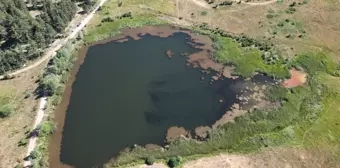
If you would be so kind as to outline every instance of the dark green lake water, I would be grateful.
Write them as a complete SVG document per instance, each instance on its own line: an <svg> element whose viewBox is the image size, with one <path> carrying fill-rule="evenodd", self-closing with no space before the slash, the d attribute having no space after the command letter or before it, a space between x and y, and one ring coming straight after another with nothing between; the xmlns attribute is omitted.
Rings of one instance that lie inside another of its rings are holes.
<svg viewBox="0 0 340 168"><path fill-rule="evenodd" d="M186 43L189 36L183 33L177 33L167 38L144 36L142 40L130 40L123 43L111 42L90 47L84 62L81 66L72 87L72 92L64 126L60 158L63 163L82 168L90 167L103 164L111 158L116 156L119 151L135 144L143 145L148 144L164 144L166 130L172 126L179 126L191 130L198 126L205 125L211 125L222 116L233 103L237 103L235 91L230 86L240 81L228 79L220 80L210 84L210 77L206 75L204 81L199 80L203 75L199 69L194 69L186 65L186 57L180 53L193 53L199 51ZM171 50L174 54L170 60L166 54L166 50ZM218 101L224 99L223 104Z"/></svg>

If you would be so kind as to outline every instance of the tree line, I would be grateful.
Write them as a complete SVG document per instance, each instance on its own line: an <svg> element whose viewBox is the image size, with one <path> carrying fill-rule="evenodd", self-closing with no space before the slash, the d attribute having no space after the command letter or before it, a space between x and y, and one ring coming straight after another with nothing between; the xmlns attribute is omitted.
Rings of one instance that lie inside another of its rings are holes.
<svg viewBox="0 0 340 168"><path fill-rule="evenodd" d="M0 74L3 74L10 70L17 69L21 67L28 61L39 57L42 53L44 48L51 44L58 34L62 34L68 24L77 12L77 7L76 2L81 2L83 9L89 10L93 4L93 0L63 0L59 1L47 0L29 0L25 2L22 0L1 0L0 3ZM31 15L31 12L38 13L35 17Z"/></svg>

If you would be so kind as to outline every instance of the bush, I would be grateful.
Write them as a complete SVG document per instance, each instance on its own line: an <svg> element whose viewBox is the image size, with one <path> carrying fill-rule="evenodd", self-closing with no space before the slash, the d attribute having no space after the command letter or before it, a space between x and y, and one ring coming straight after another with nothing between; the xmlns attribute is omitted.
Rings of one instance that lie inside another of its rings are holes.
<svg viewBox="0 0 340 168"><path fill-rule="evenodd" d="M274 17L274 15L272 14L268 14L265 16L269 19L275 18Z"/></svg>
<svg viewBox="0 0 340 168"><path fill-rule="evenodd" d="M291 14L295 13L296 11L297 10L293 7L289 7L286 11L286 13Z"/></svg>
<svg viewBox="0 0 340 168"><path fill-rule="evenodd" d="M177 157L171 157L168 161L168 166L172 167L170 168L176 167L180 165L182 160L180 156L175 156Z"/></svg>
<svg viewBox="0 0 340 168"><path fill-rule="evenodd" d="M49 122L45 123L44 123L38 126L38 134L40 137L47 136L51 134L55 131L55 127L53 123Z"/></svg>
<svg viewBox="0 0 340 168"><path fill-rule="evenodd" d="M289 7L293 7L296 6L296 2L295 1L289 5Z"/></svg>
<svg viewBox="0 0 340 168"><path fill-rule="evenodd" d="M0 105L0 118L4 118L9 117L12 113L14 109L13 108L12 104L3 104L5 105Z"/></svg>
<svg viewBox="0 0 340 168"><path fill-rule="evenodd" d="M62 100L62 96L58 95L55 95L51 97L52 101L51 99L51 104L54 106L56 106L60 104Z"/></svg>
<svg viewBox="0 0 340 168"><path fill-rule="evenodd" d="M199 14L202 16L206 16L207 15L207 11L203 11Z"/></svg>
<svg viewBox="0 0 340 168"><path fill-rule="evenodd" d="M24 167L20 164L18 164L13 168L22 168Z"/></svg>
<svg viewBox="0 0 340 168"><path fill-rule="evenodd" d="M110 17L106 17L102 19L101 22L113 22L114 20L114 19Z"/></svg>
<svg viewBox="0 0 340 168"><path fill-rule="evenodd" d="M60 86L59 81L59 77L57 75L51 74L53 75L48 75L44 77L43 78L40 83L41 83L41 87L43 92L49 94L49 95L53 95L56 91L59 86Z"/></svg>
<svg viewBox="0 0 340 168"><path fill-rule="evenodd" d="M25 100L26 99L30 97L31 95L30 90L25 90L24 95Z"/></svg>
<svg viewBox="0 0 340 168"><path fill-rule="evenodd" d="M3 80L7 80L15 78L15 76L14 75L6 74L5 74L3 78Z"/></svg>
<svg viewBox="0 0 340 168"><path fill-rule="evenodd" d="M145 161L146 164L149 165L153 165L156 159L152 156L148 157L147 157Z"/></svg>
<svg viewBox="0 0 340 168"><path fill-rule="evenodd" d="M37 150L33 150L32 152L31 150L30 157L32 159L37 159L40 155L40 154Z"/></svg>
<svg viewBox="0 0 340 168"><path fill-rule="evenodd" d="M23 138L18 142L18 146L27 146L28 141L26 140L28 139Z"/></svg>

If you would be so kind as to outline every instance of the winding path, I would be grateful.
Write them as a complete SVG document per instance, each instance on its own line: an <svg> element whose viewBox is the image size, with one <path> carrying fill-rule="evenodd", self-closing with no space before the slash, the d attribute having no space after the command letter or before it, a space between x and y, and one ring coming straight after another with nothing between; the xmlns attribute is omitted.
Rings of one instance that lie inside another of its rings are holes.
<svg viewBox="0 0 340 168"><path fill-rule="evenodd" d="M209 9L211 9L211 7L205 2L200 1L202 0L192 0L192 2L193 2L197 5L204 8Z"/></svg>
<svg viewBox="0 0 340 168"><path fill-rule="evenodd" d="M277 0L270 0L272 1L260 2L243 2L244 4L251 5L266 5L271 4L277 2Z"/></svg>
<svg viewBox="0 0 340 168"><path fill-rule="evenodd" d="M62 40L54 43L52 45L48 50L45 55L45 56L33 64L24 68L9 74L10 75L16 75L23 72L27 71L37 66L56 55L56 51L57 51L69 40L75 37L76 37L77 33L84 28L87 23L91 20L98 8L102 6L107 0L101 0L99 4L94 9L90 14L88 14L86 18L82 20L79 26L75 28L69 36ZM47 97L45 96L40 99L39 104L39 108L37 109L37 113L33 127L35 129L40 124L43 119L44 115L44 111L47 101ZM34 138L30 138L28 146L28 148L26 156L28 157L32 151L33 151L36 146L37 137L32 137ZM24 162L24 167L27 167L31 165L31 163L29 160ZM0 79L4 78L4 76L0 76Z"/></svg>

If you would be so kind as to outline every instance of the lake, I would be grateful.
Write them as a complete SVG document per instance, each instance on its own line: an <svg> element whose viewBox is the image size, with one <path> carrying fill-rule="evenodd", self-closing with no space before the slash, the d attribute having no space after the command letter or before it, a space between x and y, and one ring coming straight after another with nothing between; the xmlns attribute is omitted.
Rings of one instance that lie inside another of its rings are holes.
<svg viewBox="0 0 340 168"><path fill-rule="evenodd" d="M139 41L128 37L128 41L112 41L102 44L93 45L89 47L84 61L77 72L73 83L71 96L63 100L67 107L65 121L63 125L59 160L65 164L82 168L92 167L96 165L101 165L117 155L122 150L135 144L141 145L152 144L164 145L167 128L174 126L183 127L191 131L200 126L210 126L224 114L234 103L238 104L239 100L235 98L238 90L231 86L243 80L223 78L212 82L211 78L216 72L205 73L199 68L194 68L187 63L187 57L185 53L190 54L200 52L198 48L193 46L189 34L179 32L165 38L156 36L144 35Z"/></svg>

